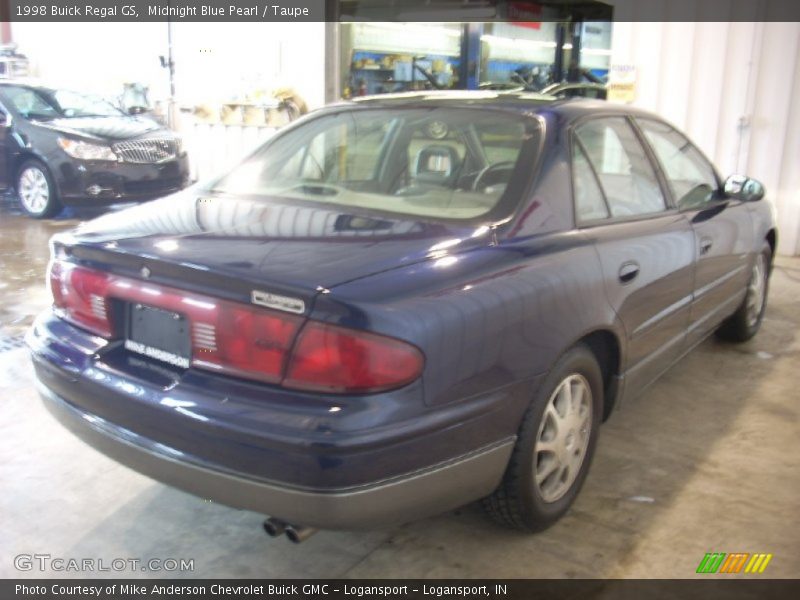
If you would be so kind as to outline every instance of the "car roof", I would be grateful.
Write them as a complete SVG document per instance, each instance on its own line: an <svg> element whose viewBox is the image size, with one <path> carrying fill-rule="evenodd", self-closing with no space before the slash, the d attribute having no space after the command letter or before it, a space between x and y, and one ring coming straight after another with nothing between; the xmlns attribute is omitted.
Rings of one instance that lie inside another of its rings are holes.
<svg viewBox="0 0 800 600"><path fill-rule="evenodd" d="M452 107L457 108L484 108L522 114L559 115L562 120L573 121L592 114L638 115L661 119L653 113L627 105L597 99L575 98L560 99L546 94L521 91L486 90L476 91L437 91L408 92L359 97L343 103L337 103L332 107L352 105L375 107L398 108Z"/></svg>

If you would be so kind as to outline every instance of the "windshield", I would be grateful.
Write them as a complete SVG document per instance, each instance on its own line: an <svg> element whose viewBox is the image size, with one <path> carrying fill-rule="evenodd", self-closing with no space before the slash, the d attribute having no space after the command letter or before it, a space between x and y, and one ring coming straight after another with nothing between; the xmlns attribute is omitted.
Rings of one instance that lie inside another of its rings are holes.
<svg viewBox="0 0 800 600"><path fill-rule="evenodd" d="M285 133L212 185L213 192L296 199L410 215L452 219L473 219L492 211L507 191L519 194L518 188L530 177L535 156L533 122L523 117L489 110L426 108L422 109L354 109L320 117Z"/></svg>
<svg viewBox="0 0 800 600"><path fill-rule="evenodd" d="M5 86L3 90L7 98L24 118L31 119L73 118L82 117L107 116L117 116L124 114L102 98L65 90L50 90L13 86Z"/></svg>

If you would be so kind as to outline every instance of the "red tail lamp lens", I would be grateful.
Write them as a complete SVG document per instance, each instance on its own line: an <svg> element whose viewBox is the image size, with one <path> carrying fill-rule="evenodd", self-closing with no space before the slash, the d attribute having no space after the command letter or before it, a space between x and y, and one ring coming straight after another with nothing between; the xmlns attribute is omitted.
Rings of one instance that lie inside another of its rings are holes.
<svg viewBox="0 0 800 600"><path fill-rule="evenodd" d="M110 310L112 299L140 303L185 315L191 325L192 366L301 390L334 393L371 393L402 387L421 376L425 358L415 346L396 339L309 320L304 317L192 293L184 290L126 278L60 261L50 263L48 278L57 311L63 318L98 335L109 338L114 334Z"/></svg>
<svg viewBox="0 0 800 600"><path fill-rule="evenodd" d="M293 353L284 386L301 389L342 393L347 392L361 393L382 391L403 386L418 378L421 374L424 362L422 354L416 347L401 341L379 335L345 329L322 323L309 321L301 332Z"/></svg>
<svg viewBox="0 0 800 600"><path fill-rule="evenodd" d="M222 371L272 383L280 382L290 348L303 319L299 317L227 302L220 302L216 314L211 315L210 323L217 334L213 344L203 340L202 325L195 329L195 340L193 346L194 361L195 366L216 368ZM205 321L209 321L208 316L204 315Z"/></svg>
<svg viewBox="0 0 800 600"><path fill-rule="evenodd" d="M104 273L59 262L52 262L49 272L49 282L55 305L66 319L100 336L109 337L113 334L107 296L110 278Z"/></svg>

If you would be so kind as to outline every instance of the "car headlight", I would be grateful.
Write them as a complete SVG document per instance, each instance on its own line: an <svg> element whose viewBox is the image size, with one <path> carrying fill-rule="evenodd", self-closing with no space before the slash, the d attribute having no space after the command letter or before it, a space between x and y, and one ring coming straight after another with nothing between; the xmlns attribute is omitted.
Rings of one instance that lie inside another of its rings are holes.
<svg viewBox="0 0 800 600"><path fill-rule="evenodd" d="M114 161L118 160L117 155L113 152L109 146L97 144L66 138L58 138L58 144L67 154L75 158L83 160L97 160Z"/></svg>

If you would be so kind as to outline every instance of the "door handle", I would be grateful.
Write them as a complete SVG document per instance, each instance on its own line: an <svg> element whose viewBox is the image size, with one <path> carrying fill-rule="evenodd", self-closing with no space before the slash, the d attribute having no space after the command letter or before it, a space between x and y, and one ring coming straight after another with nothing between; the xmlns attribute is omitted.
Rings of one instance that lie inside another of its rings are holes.
<svg viewBox="0 0 800 600"><path fill-rule="evenodd" d="M706 237L700 239L700 254L703 255L707 254L713 246L713 239Z"/></svg>
<svg viewBox="0 0 800 600"><path fill-rule="evenodd" d="M619 274L619 280L623 283L629 283L638 276L640 269L639 264L634 261L630 261L625 263L620 267Z"/></svg>

